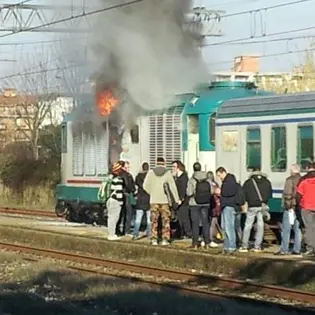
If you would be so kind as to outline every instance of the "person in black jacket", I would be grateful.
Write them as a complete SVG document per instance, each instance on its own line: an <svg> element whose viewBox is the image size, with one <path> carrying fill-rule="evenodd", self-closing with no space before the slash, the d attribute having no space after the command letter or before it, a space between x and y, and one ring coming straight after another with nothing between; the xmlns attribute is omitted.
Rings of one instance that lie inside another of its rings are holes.
<svg viewBox="0 0 315 315"><path fill-rule="evenodd" d="M192 233L191 221L189 215L189 211L188 198L186 194L188 180L188 176L184 164L180 161L174 161L172 164L172 170L175 181L177 188L179 197L181 201L181 205L179 206L177 211L178 221L180 228L181 239L186 237L191 239Z"/></svg>
<svg viewBox="0 0 315 315"><path fill-rule="evenodd" d="M117 235L122 235L129 234L130 236L131 230L131 224L133 216L133 210L131 202L131 198L134 193L135 193L136 189L134 180L131 174L129 173L130 163L125 161L119 161L118 163L122 165L122 170L121 177L123 178L125 187L124 192L124 204L121 212L121 216L117 226Z"/></svg>
<svg viewBox="0 0 315 315"><path fill-rule="evenodd" d="M236 239L235 224L237 204L237 200L238 196L239 186L234 175L227 173L226 169L220 166L216 171L216 176L221 179L222 184L221 189L217 189L217 193L220 194L221 208L221 221L222 229L224 233L224 252L231 253L236 252Z"/></svg>
<svg viewBox="0 0 315 315"><path fill-rule="evenodd" d="M142 171L138 173L137 177L136 175L135 183L137 187L137 192L136 213L135 224L133 234L133 240L137 240L139 236L139 230L141 225L142 219L145 214L146 218L146 236L150 239L151 226L150 213L150 197L147 193L143 188L143 184L146 176L149 170L149 164L145 162L145 163L142 164Z"/></svg>
<svg viewBox="0 0 315 315"><path fill-rule="evenodd" d="M257 252L261 252L261 245L263 240L264 230L264 223L263 219L264 211L268 210L267 206L269 198L272 198L272 186L270 182L265 174L261 173L259 169L254 169L251 175L245 182L243 186L243 190L246 202L248 203L248 211L246 214L246 218L242 241L242 247L238 250L241 252L248 252L248 246L250 234L255 219L257 219L257 228L255 238L255 245L253 250Z"/></svg>

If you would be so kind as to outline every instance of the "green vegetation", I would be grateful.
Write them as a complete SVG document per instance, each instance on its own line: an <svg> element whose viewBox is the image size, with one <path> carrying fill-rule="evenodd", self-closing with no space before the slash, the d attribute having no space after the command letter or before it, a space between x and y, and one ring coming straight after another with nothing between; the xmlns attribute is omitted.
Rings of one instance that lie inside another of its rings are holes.
<svg viewBox="0 0 315 315"><path fill-rule="evenodd" d="M26 142L20 142L9 144L3 148L0 154L0 178L2 185L0 192L1 206L43 208L51 208L54 203L54 190L56 185L60 180L60 127L48 126L41 130L39 141L39 155L35 157L33 147Z"/></svg>

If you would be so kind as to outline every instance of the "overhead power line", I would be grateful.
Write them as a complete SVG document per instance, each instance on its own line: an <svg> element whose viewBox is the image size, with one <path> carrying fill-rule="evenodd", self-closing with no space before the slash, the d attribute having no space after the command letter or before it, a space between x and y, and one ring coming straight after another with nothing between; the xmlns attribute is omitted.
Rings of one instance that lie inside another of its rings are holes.
<svg viewBox="0 0 315 315"><path fill-rule="evenodd" d="M71 69L80 67L88 65L85 63L81 63L83 64L78 64L61 67L48 68L35 71L27 71L1 77L0 76L0 80L10 79L13 78L21 76L25 76L43 73L56 71L60 71L70 69ZM315 51L315 47L313 48L305 49L276 53L266 54L259 57L260 58L267 58L298 53L304 53L312 51ZM229 64L233 61L230 60L229 61L225 61L213 63L209 63L209 65Z"/></svg>
<svg viewBox="0 0 315 315"><path fill-rule="evenodd" d="M25 0L17 3L9 4L1 5L0 3L0 10L2 9L6 9L18 6L23 5L29 2L34 1L32 0Z"/></svg>
<svg viewBox="0 0 315 315"><path fill-rule="evenodd" d="M85 17L108 11L114 10L119 8L146 1L144 0L135 0L111 6L108 7L87 12L84 11L78 14L65 18L54 21L47 23L45 23L32 27L25 28L17 31L6 34L0 35L0 38L11 36L15 34L25 32L32 31L54 25L62 23L76 19Z"/></svg>
<svg viewBox="0 0 315 315"><path fill-rule="evenodd" d="M261 56L258 57L260 58L267 58L280 56L299 53L304 53L308 52L315 51L315 47L311 48L298 50L289 51L277 53L266 54ZM228 60L230 61L225 61L213 63L208 63L209 66L214 65L229 64L233 62L234 61Z"/></svg>
<svg viewBox="0 0 315 315"><path fill-rule="evenodd" d="M311 26L309 27L302 28L298 29L295 29L266 34L257 36L249 37L243 37L241 38L224 41L222 41L215 43L204 44L202 47L215 46L232 43L248 40L250 40L260 38L264 38L273 36L282 35L299 32L311 30L315 30L315 26Z"/></svg>
<svg viewBox="0 0 315 315"><path fill-rule="evenodd" d="M247 41L235 42L223 44L221 45L244 45L259 44L275 42L279 42L284 41L291 42L289 41L304 39L315 38L315 34L311 34L309 35L302 35L298 36L288 37L279 38L262 40L252 41Z"/></svg>
<svg viewBox="0 0 315 315"><path fill-rule="evenodd" d="M45 44L61 42L70 41L74 41L86 39L88 38L84 37L74 37L72 36L71 38L59 39L45 40L37 41L19 42L4 42L0 43L0 46L13 46L30 45Z"/></svg>
<svg viewBox="0 0 315 315"><path fill-rule="evenodd" d="M297 0L299 1L295 1L281 4L269 6L267 6L255 9L238 12L233 13L229 14L221 15L221 18L224 18L236 16L247 14L255 13L256 12L270 10L280 8L287 6L295 5L298 4L312 1L314 0Z"/></svg>
<svg viewBox="0 0 315 315"><path fill-rule="evenodd" d="M48 68L35 71L28 71L17 73L14 74L1 77L0 76L0 80L10 79L12 78L25 76L37 74L45 73L49 72L65 70L85 66L88 64L86 63L82 64L78 64L69 66L60 67Z"/></svg>

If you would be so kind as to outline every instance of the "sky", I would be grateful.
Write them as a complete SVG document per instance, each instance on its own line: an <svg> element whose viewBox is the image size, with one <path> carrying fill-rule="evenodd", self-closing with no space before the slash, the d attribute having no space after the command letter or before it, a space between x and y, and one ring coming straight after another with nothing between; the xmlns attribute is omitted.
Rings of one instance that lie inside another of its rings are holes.
<svg viewBox="0 0 315 315"><path fill-rule="evenodd" d="M311 36L315 35L315 22L313 17L315 10L315 0L274 9L263 10L262 8L295 1L292 0L195 0L195 6L203 6L215 10L224 10L223 17L216 30L221 29L223 36L219 37L209 37L205 40L207 46L202 48L203 56L211 72L222 71L229 71L232 66L233 58L239 55L250 54L262 56L260 60L260 72L281 72L290 71L293 67L303 63L305 52L288 54L292 51L303 50L310 46ZM54 33L42 33L26 32L5 37L1 37L5 33L1 32L0 36L0 67L1 71L0 80L4 76L19 73L38 60L47 60L55 58L58 51L62 50L61 46L57 43L29 45L6 45L15 42L22 43L36 41L45 41L58 38L65 35ZM32 0L28 4L71 4L71 0ZM224 17L224 14L229 15L234 13L262 9L254 16L249 13ZM306 31L292 32L290 31L314 26L314 29ZM275 36L262 36L278 32L288 32ZM248 44L244 44L243 38L250 38L252 35L254 38L247 40ZM15 3L20 0L8 0L4 3ZM75 0L82 1L82 5L93 0ZM14 62L4 62L3 59L17 60ZM51 14L48 10L45 14L49 18ZM224 42L236 40L233 44ZM3 26L0 14L0 27ZM301 38L301 36L308 36L308 38ZM284 38L285 40L277 41Z"/></svg>
<svg viewBox="0 0 315 315"><path fill-rule="evenodd" d="M222 37L209 37L206 42L211 45L217 43L255 36L255 38L246 42L253 42L245 45L240 41L223 45L211 46L203 48L203 55L212 71L225 71L230 69L232 65L231 61L235 56L245 54L251 54L263 56L260 61L260 71L272 72L283 71L290 71L293 67L302 63L306 52L300 53L285 54L291 51L303 50L309 47L312 40L311 38L301 38L301 36L315 36L315 22L313 17L315 10L315 1L308 1L308 2L296 4L268 10L261 10L255 16L249 13L225 18L223 17L220 24L223 35ZM253 10L285 3L294 2L294 0L213 0L196 0L196 5L208 7L215 10L225 10L227 15L239 12ZM260 37L265 33L266 35L279 32L290 31L310 27L314 26L314 29L302 32L291 32L274 36ZM274 41L281 38L288 39L282 41ZM274 55L278 54L280 55L267 57L266 55ZM293 37L296 39L288 40Z"/></svg>

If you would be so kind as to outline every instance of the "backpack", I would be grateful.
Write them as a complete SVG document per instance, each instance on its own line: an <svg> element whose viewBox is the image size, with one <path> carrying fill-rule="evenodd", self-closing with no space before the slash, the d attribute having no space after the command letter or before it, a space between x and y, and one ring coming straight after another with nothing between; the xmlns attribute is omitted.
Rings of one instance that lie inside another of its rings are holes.
<svg viewBox="0 0 315 315"><path fill-rule="evenodd" d="M194 198L197 204L210 204L211 202L211 185L208 180L208 179L204 178L206 179L199 180L193 177L196 182L196 186L195 191Z"/></svg>
<svg viewBox="0 0 315 315"><path fill-rule="evenodd" d="M103 181L100 188L99 187L98 195L98 199L105 203L110 198L111 194L111 187L113 179L113 175L109 174L110 175L107 175Z"/></svg>

